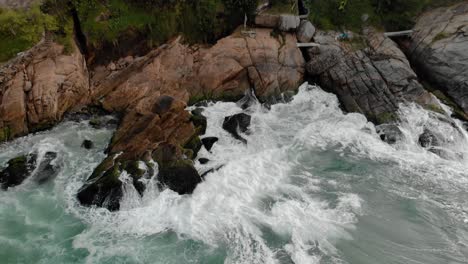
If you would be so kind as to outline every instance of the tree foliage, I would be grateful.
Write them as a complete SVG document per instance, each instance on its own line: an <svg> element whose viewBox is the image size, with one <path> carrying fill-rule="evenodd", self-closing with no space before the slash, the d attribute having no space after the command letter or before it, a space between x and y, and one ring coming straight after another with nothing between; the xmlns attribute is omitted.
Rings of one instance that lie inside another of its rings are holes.
<svg viewBox="0 0 468 264"><path fill-rule="evenodd" d="M57 30L58 26L58 21L52 16L42 13L38 5L35 5L26 10L0 9L0 40L0 61L4 61L9 59L18 53L31 47L39 41L46 30Z"/></svg>

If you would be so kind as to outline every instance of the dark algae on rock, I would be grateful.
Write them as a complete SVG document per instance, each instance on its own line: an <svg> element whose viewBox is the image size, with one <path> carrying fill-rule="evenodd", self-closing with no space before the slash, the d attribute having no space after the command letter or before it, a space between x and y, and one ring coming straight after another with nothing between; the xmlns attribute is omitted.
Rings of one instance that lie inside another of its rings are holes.
<svg viewBox="0 0 468 264"><path fill-rule="evenodd" d="M37 154L26 154L28 155L23 155L15 158L8 161L7 167L3 169L0 173L0 183L2 189L6 190L11 187L19 185L28 177L29 177L32 172L36 167Z"/></svg>

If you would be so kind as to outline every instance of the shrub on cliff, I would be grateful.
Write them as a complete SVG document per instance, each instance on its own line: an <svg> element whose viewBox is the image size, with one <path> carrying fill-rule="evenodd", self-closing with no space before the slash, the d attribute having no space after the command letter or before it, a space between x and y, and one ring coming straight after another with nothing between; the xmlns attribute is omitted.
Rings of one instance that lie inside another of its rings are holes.
<svg viewBox="0 0 468 264"><path fill-rule="evenodd" d="M311 19L315 23L324 29L340 29L345 28L351 30L358 31L361 27L362 22L361 18L363 14L369 15L370 19L369 23L375 26L384 28L389 31L403 30L412 28L418 15L425 10L436 7L448 5L463 1L461 0L304 0L309 7Z"/></svg>
<svg viewBox="0 0 468 264"><path fill-rule="evenodd" d="M39 41L46 30L56 30L58 27L58 23L54 17L41 12L38 5L34 5L26 10L17 10L0 8L0 62L5 61L13 57L18 53L31 47Z"/></svg>

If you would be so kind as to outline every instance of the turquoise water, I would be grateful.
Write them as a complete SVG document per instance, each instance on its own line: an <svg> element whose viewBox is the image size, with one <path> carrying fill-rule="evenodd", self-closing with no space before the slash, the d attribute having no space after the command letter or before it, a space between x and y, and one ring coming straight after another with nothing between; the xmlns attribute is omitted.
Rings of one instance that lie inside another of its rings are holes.
<svg viewBox="0 0 468 264"><path fill-rule="evenodd" d="M373 125L359 114L343 114L339 108L336 97L312 86L303 86L291 103L274 105L269 112L259 107L252 111L252 124L247 147L231 138L221 127L224 116L243 111L233 103L216 103L206 108L204 113L208 118L207 136L217 136L221 140L213 146L212 154L203 149L198 155L212 160L207 165L195 164L201 172L224 164L221 169L208 175L192 195L181 196L169 190L158 191L154 179L149 182L144 197L139 197L131 185L125 185L121 211L112 213L102 208L87 208L79 205L74 195L104 156L103 152L113 132L108 129L92 129L86 122L78 123L66 122L49 131L34 135L0 146L0 166L19 154L35 151L42 153L54 151L59 153L60 174L53 181L39 186L31 180L7 191L0 191L0 263L283 263L468 263L468 159L466 134L453 131L454 127L443 123L428 112L413 105L401 106L402 129L406 137L396 145L390 146L380 140ZM417 146L417 138L425 126L435 127L449 138L443 148L459 154L454 159L444 159ZM85 138L92 139L97 147L90 151L79 147Z"/></svg>

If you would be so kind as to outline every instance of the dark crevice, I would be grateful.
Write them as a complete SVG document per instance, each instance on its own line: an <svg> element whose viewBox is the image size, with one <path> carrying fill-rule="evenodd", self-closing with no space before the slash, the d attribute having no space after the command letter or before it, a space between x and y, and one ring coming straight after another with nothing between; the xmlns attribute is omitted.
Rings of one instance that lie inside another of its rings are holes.
<svg viewBox="0 0 468 264"><path fill-rule="evenodd" d="M87 40L85 35L82 30L81 25L81 24L78 13L75 7L71 7L71 13L73 20L74 32L76 41L81 52L86 58L88 55Z"/></svg>

